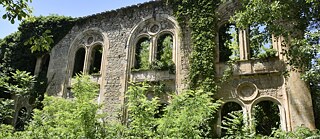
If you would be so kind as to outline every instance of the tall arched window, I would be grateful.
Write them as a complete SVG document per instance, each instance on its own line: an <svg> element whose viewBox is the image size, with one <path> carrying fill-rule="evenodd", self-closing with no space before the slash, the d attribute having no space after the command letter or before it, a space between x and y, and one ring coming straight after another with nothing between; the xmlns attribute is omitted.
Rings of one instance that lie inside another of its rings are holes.
<svg viewBox="0 0 320 139"><path fill-rule="evenodd" d="M164 34L160 36L157 41L156 61L158 63L156 63L158 67L162 67L162 69L167 69L171 66L175 64L174 63L172 59L173 55L172 53L173 49L173 38L171 34Z"/></svg>
<svg viewBox="0 0 320 139"><path fill-rule="evenodd" d="M93 47L91 54L91 58L90 69L89 74L101 73L100 72L101 65L102 59L102 55L103 49L101 45L97 45Z"/></svg>
<svg viewBox="0 0 320 139"><path fill-rule="evenodd" d="M238 30L235 25L231 24L225 24L219 28L219 62L225 62L231 59L239 59L240 55L239 49L238 34Z"/></svg>
<svg viewBox="0 0 320 139"><path fill-rule="evenodd" d="M74 61L74 65L73 72L72 76L74 76L79 73L83 72L85 57L85 52L86 54L85 49L86 48L79 48L76 53Z"/></svg>
<svg viewBox="0 0 320 139"><path fill-rule="evenodd" d="M139 40L136 45L135 50L135 56L134 69L138 69L145 70L149 69L150 61L149 63L150 47L150 40L147 38L146 37L139 39Z"/></svg>
<svg viewBox="0 0 320 139"><path fill-rule="evenodd" d="M280 113L278 105L271 101L260 101L253 109L254 117L256 125L255 129L257 134L266 135L271 135L273 127L274 128L279 128L280 126Z"/></svg>

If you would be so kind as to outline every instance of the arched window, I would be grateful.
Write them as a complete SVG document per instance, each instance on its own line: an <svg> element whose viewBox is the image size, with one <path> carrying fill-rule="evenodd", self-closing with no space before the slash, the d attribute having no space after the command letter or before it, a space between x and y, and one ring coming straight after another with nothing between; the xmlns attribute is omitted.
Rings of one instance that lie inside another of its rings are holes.
<svg viewBox="0 0 320 139"><path fill-rule="evenodd" d="M81 48L77 50L74 61L74 65L73 72L72 76L74 76L79 73L83 72L84 65L85 55L86 51L85 53L85 48Z"/></svg>
<svg viewBox="0 0 320 139"><path fill-rule="evenodd" d="M172 61L173 54L172 56L173 46L173 38L171 34L164 34L160 36L157 41L156 62L156 66L161 70L162 69L170 69L174 64L173 59Z"/></svg>
<svg viewBox="0 0 320 139"><path fill-rule="evenodd" d="M225 62L231 59L239 59L239 49L238 34L238 30L235 25L231 24L225 24L219 28L219 62Z"/></svg>
<svg viewBox="0 0 320 139"><path fill-rule="evenodd" d="M101 45L97 45L93 47L91 54L91 61L89 74L101 73L100 72L101 65L102 59L102 55L103 49Z"/></svg>
<svg viewBox="0 0 320 139"><path fill-rule="evenodd" d="M221 112L221 117L222 121L221 124L222 128L221 132L221 136L224 136L230 134L234 134L229 132L231 131L234 132L238 132L234 130L242 130L243 126L244 127L242 107L237 103L235 102L227 102L227 103L223 105ZM243 121L239 123L235 123L231 120L238 120ZM236 117L237 119L234 118ZM232 131L231 129L232 126ZM228 130L229 129L231 130Z"/></svg>
<svg viewBox="0 0 320 139"><path fill-rule="evenodd" d="M138 69L145 70L149 69L150 61L149 63L150 47L150 40L147 38L146 37L139 39L139 40L136 45L135 56L135 58L134 69Z"/></svg>
<svg viewBox="0 0 320 139"><path fill-rule="evenodd" d="M250 36L249 42L250 50L250 54L251 58L264 58L277 55L276 54L276 51L272 49L272 37L271 33L267 30L267 26L264 24L254 24L250 26L249 34Z"/></svg>
<svg viewBox="0 0 320 139"><path fill-rule="evenodd" d="M24 107L19 110L17 119L15 124L15 128L17 131L21 131L24 130L24 125L26 124L27 120L28 112L27 114L27 109Z"/></svg>
<svg viewBox="0 0 320 139"><path fill-rule="evenodd" d="M274 128L279 128L280 126L280 113L278 105L271 101L262 101L258 103L257 104L253 109L253 112L256 125L255 129L257 134L266 135L271 135L273 127Z"/></svg>

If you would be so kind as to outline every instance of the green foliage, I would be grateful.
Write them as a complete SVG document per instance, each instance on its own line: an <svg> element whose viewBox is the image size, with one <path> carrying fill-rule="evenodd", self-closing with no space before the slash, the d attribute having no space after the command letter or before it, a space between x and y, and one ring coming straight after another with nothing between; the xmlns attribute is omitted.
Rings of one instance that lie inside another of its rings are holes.
<svg viewBox="0 0 320 139"><path fill-rule="evenodd" d="M131 85L127 93L128 99L128 105L129 119L128 123L127 132L128 138L200 138L207 134L203 129L207 122L211 119L213 114L217 111L219 106L220 106L221 102L214 103L210 95L205 93L201 90L195 91L186 91L179 95L172 95L173 98L169 105L163 110L164 114L159 118L155 118L155 115L160 112L158 109L160 100L156 97L149 99L145 96L148 92L150 86L146 84L137 84L135 85Z"/></svg>
<svg viewBox="0 0 320 139"><path fill-rule="evenodd" d="M173 43L172 38L169 34L168 36L162 37L159 38L158 43L157 57L156 60L155 60L150 63L149 58L150 41L148 40L139 41L137 46L136 57L136 65L133 70L134 71L154 70L169 70L171 74L175 72L175 65L172 60L172 51Z"/></svg>
<svg viewBox="0 0 320 139"><path fill-rule="evenodd" d="M136 49L137 49L136 52L136 62L137 62L134 68L140 70L148 70L150 65L149 58L150 45L150 41L148 40L144 40L139 42L138 43Z"/></svg>
<svg viewBox="0 0 320 139"><path fill-rule="evenodd" d="M0 98L0 110L1 108L0 115L0 126L8 120L8 119L12 118L12 116L14 112L13 108L12 110L14 103L13 105L13 100Z"/></svg>
<svg viewBox="0 0 320 139"><path fill-rule="evenodd" d="M75 23L75 19L68 17L52 15L44 17L46 16L35 17L29 20L25 20L21 23L19 27L19 31L12 34L8 36L1 40L0 45L0 66L5 72L9 73L19 69L20 71L24 71L33 72L35 67L36 57L42 56L46 53L64 37L69 31L74 24ZM31 53L31 49L35 53ZM28 65L24 64L28 62Z"/></svg>
<svg viewBox="0 0 320 139"><path fill-rule="evenodd" d="M33 36L23 44L26 45L32 45L31 48L31 52L40 51L49 51L51 47L50 45L53 43L52 35L48 35L52 32L50 30L46 30L41 36Z"/></svg>
<svg viewBox="0 0 320 139"><path fill-rule="evenodd" d="M240 55L238 36L238 31L233 29L234 28L229 27L225 32L228 37L227 39L226 37L226 40L224 44L225 47L226 45L228 49L231 50L231 54L228 59L229 61L229 59L234 60L238 60L240 59ZM224 55L224 53L222 52L219 53L222 55ZM228 60L223 60L222 58L222 61L226 61Z"/></svg>
<svg viewBox="0 0 320 139"><path fill-rule="evenodd" d="M239 111L233 111L230 113L225 117L223 117L221 128L226 130L226 136L222 137L227 139L240 138L253 138L254 134L252 131L252 129L247 125L246 124L243 115L243 111L241 110Z"/></svg>
<svg viewBox="0 0 320 139"><path fill-rule="evenodd" d="M311 130L307 128L303 127L298 127L300 128L295 129L295 131L291 132L286 132L280 129L274 130L273 133L272 137L269 138L287 139L289 138L300 139L316 139L320 137L320 132L317 130Z"/></svg>
<svg viewBox="0 0 320 139"><path fill-rule="evenodd" d="M150 69L159 70L168 70L172 73L176 72L175 71L175 65L173 61L172 60L173 41L172 39L173 39L171 35L166 35L168 36L163 36L159 38L157 47L157 51L156 60L151 63L150 68Z"/></svg>
<svg viewBox="0 0 320 139"><path fill-rule="evenodd" d="M28 47L32 49L30 50L33 52L45 53L50 51L52 47L56 45L69 31L72 28L76 21L77 20L71 17L70 17L54 15L49 15L51 16L42 16L29 18L28 20L24 20L19 26L19 30L22 34L21 35L21 39L23 40L19 41Z"/></svg>
<svg viewBox="0 0 320 139"><path fill-rule="evenodd" d="M152 138L155 136L156 120L154 116L157 112L156 110L158 106L158 101L156 97L151 100L148 100L146 96L148 89L150 86L146 84L143 84L139 85L131 85L128 90L127 95L128 102L127 107L128 105L129 120L128 118L129 125L128 129L129 137L133 138Z"/></svg>
<svg viewBox="0 0 320 139"><path fill-rule="evenodd" d="M190 64L190 71L189 76L190 78L191 88L203 88L205 92L215 92L217 88L215 81L214 82L215 76L215 68L215 58L216 56L215 51L216 43L215 45L216 30L215 25L216 27L217 18L215 12L215 10L219 1L205 0L200 1L178 0L167 0L167 4L173 5L175 15L177 19L181 26L191 28L192 51L191 55Z"/></svg>
<svg viewBox="0 0 320 139"><path fill-rule="evenodd" d="M88 76L82 75L84 76L77 76L73 85L72 91L75 97L74 99L68 99L53 97L46 96L43 102L44 106L42 110L34 110L33 120L30 123L26 130L21 132L16 132L16 136L20 136L24 138L103 138L100 130L102 127L101 123L99 123L97 117L97 113L99 106L96 104L95 99L97 95L98 88L97 84L93 83Z"/></svg>
<svg viewBox="0 0 320 139"><path fill-rule="evenodd" d="M15 74L14 72L10 73L12 74L12 83L9 83L5 84L5 88L11 93L16 94L14 95L21 96L30 95L31 92L33 88L32 88L35 81L35 77L31 75L30 74L29 72L16 70Z"/></svg>
<svg viewBox="0 0 320 139"><path fill-rule="evenodd" d="M277 0L273 1L257 0L245 0L241 2L242 6L232 18L231 22L235 22L238 28L244 29L251 25L255 25L262 24L266 26L266 32L276 35L274 37L285 36L285 41L281 42L283 48L289 48L283 53L287 56L288 64L294 67L289 70L296 70L304 74L303 79L310 82L312 97L316 115L319 115L320 110L317 106L319 99L318 94L320 77L318 68L319 66L319 56L320 44L319 40L320 14L320 9L319 11L320 2L316 0L298 0L300 1L291 0L281 1ZM320 125L319 116L315 116L317 125ZM262 57L266 57L265 55L261 55Z"/></svg>
<svg viewBox="0 0 320 139"><path fill-rule="evenodd" d="M205 127L210 119L214 118L212 115L216 112L221 104L221 101L213 102L213 100L210 96L210 93L205 93L201 90L192 91L188 90L179 95L174 95L171 103L165 108L163 117L158 120L159 126L158 124L157 128L160 138L201 138L208 135L207 131L210 131L210 127Z"/></svg>
<svg viewBox="0 0 320 139"><path fill-rule="evenodd" d="M0 138L4 139L7 138L14 138L12 137L13 135L13 127L10 125L0 124L0 130L1 128L0 134Z"/></svg>
<svg viewBox="0 0 320 139"><path fill-rule="evenodd" d="M276 129L280 128L280 114L279 110L278 105L270 101L262 101L255 106L253 110L254 114L256 133L258 134L267 135L271 135L272 131L272 129Z"/></svg>
<svg viewBox="0 0 320 139"><path fill-rule="evenodd" d="M28 18L32 11L28 5L29 2L32 2L32 0L1 0L0 3L5 9L6 11L4 15L2 15L3 20L4 19L8 19L13 25L15 21L15 19L22 20L24 18Z"/></svg>
<svg viewBox="0 0 320 139"><path fill-rule="evenodd" d="M254 24L250 26L250 38L249 42L251 58L267 58L272 56L274 57L276 53L276 51L272 49L271 35L269 31L265 28L267 28L265 25L261 24L255 24L254 22Z"/></svg>

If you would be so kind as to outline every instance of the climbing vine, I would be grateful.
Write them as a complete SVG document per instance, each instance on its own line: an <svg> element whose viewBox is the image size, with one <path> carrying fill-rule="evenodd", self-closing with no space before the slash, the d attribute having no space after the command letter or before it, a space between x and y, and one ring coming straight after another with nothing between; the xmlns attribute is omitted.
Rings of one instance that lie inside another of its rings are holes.
<svg viewBox="0 0 320 139"><path fill-rule="evenodd" d="M206 92L215 92L217 88L215 80L215 60L216 54L215 49L216 45L215 41L216 33L216 24L217 18L215 12L216 7L220 1L204 0L199 1L183 0L168 0L167 3L171 5L176 5L178 6L173 6L174 12L177 19L181 26L188 27L191 29L192 50L190 62L190 71L189 75L190 81L190 87L194 89L198 88L202 88Z"/></svg>
<svg viewBox="0 0 320 139"><path fill-rule="evenodd" d="M49 52L53 46L55 46L69 31L75 23L76 19L69 17L60 16L54 15L49 16L44 16L29 18L28 20L24 20L19 26L18 31L0 40L0 73L1 77L8 77L8 83L15 84L13 81L13 73L17 70L29 72L32 74L34 72L37 58L43 56ZM46 89L46 73L40 72L40 73L36 80L33 90L29 91L31 96L31 103L34 103L36 99L43 100L43 95ZM3 92L7 92L8 89L0 87L0 96Z"/></svg>

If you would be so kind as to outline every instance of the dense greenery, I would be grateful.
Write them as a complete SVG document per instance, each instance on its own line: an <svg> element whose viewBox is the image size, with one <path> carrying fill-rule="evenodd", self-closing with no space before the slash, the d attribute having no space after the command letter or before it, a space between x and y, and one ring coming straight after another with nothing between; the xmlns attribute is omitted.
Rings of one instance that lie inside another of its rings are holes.
<svg viewBox="0 0 320 139"><path fill-rule="evenodd" d="M33 118L29 123L27 127L24 131L18 131L13 133L10 126L1 125L2 130L0 136L0 138L5 138L16 137L29 139L30 138L191 138L199 138L203 137L203 127L207 121L219 108L220 103L213 103L211 97L201 91L187 91L181 95L174 95L170 105L163 109L164 113L160 118L155 118L155 114L159 113L158 107L161 101L156 97L151 100L145 96L150 86L146 84L131 85L127 93L128 103L128 109L129 117L128 126L105 122L101 118L106 115L98 111L99 107L96 101L98 85L91 81L89 76L77 76L71 90L76 98L68 99L46 96L43 102L44 106L42 110L34 110Z"/></svg>
<svg viewBox="0 0 320 139"><path fill-rule="evenodd" d="M215 55L216 55L215 51L216 43L215 45L216 28L217 16L216 18L215 10L219 1L205 0L198 1L180 0L168 0L167 2L173 7L178 21L182 27L191 28L192 51L190 61L190 85L192 89L198 88L202 88L206 92L210 92L214 93L216 91L215 70Z"/></svg>

